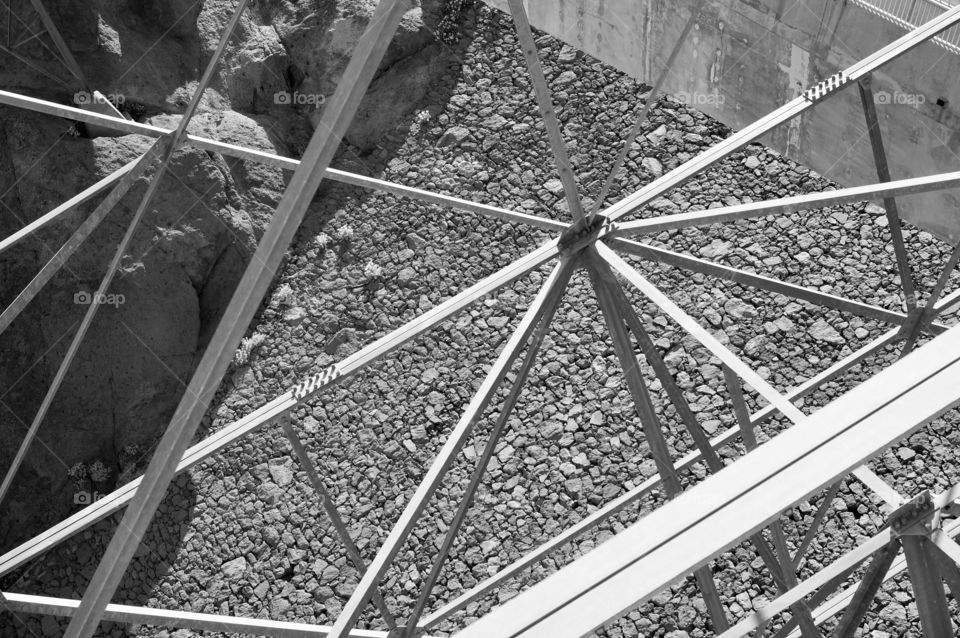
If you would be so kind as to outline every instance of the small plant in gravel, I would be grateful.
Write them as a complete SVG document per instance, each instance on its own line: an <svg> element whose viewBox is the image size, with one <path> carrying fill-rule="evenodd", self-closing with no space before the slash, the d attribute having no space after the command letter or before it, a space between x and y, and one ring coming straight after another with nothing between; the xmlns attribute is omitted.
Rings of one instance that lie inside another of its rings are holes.
<svg viewBox="0 0 960 638"><path fill-rule="evenodd" d="M76 489L80 490L85 489L87 480L89 479L90 475L89 467L85 463L79 462L69 468L66 475L71 479Z"/></svg>
<svg viewBox="0 0 960 638"><path fill-rule="evenodd" d="M446 0L441 10L440 18L436 26L435 35L438 40L443 43L448 45L452 45L456 44L460 37L460 27L463 17L464 12L474 4L476 0Z"/></svg>
<svg viewBox="0 0 960 638"><path fill-rule="evenodd" d="M277 308L281 306L290 306L295 304L295 295L293 290L289 284L282 284L275 292L270 304L271 308Z"/></svg>
<svg viewBox="0 0 960 638"><path fill-rule="evenodd" d="M351 242L354 237L354 231L351 225L344 225L336 231L337 238L342 242L347 243Z"/></svg>
<svg viewBox="0 0 960 638"><path fill-rule="evenodd" d="M102 484L106 482L110 479L112 473L108 467L99 459L90 465L89 470L89 476L92 482L96 484Z"/></svg>
<svg viewBox="0 0 960 638"><path fill-rule="evenodd" d="M249 337L242 339L240 346L235 354L234 360L234 364L238 367L243 365L247 362L252 351L266 340L266 336L258 331Z"/></svg>
<svg viewBox="0 0 960 638"><path fill-rule="evenodd" d="M314 238L314 242L319 249L325 251L328 247L332 240L328 234L322 232Z"/></svg>
<svg viewBox="0 0 960 638"><path fill-rule="evenodd" d="M363 270L364 275L368 280L375 281L379 281L383 276L383 268L371 260L366 263Z"/></svg>
<svg viewBox="0 0 960 638"><path fill-rule="evenodd" d="M410 133L415 136L418 135L422 128L431 118L431 114L429 110L423 110L418 112L413 122L410 127Z"/></svg>

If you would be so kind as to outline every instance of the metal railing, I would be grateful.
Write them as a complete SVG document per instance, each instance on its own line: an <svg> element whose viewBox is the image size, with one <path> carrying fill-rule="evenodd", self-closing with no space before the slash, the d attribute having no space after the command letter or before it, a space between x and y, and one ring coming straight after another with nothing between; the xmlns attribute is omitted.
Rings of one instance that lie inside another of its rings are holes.
<svg viewBox="0 0 960 638"><path fill-rule="evenodd" d="M851 0L852 4L866 11L886 19L909 31L936 17L957 4L957 0ZM960 54L960 26L955 26L942 33L937 37L933 38L933 42L956 54Z"/></svg>

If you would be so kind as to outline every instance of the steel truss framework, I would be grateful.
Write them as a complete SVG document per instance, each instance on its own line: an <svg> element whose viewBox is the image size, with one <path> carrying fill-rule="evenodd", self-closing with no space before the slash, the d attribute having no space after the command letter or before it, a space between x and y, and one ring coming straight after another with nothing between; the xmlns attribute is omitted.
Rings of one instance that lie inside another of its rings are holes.
<svg viewBox="0 0 960 638"><path fill-rule="evenodd" d="M1 592L0 603L12 612L72 617L66 637L89 638L102 620L271 636L414 636L427 632L566 544L657 489L671 501L600 547L463 630L461 636L584 634L646 599L684 574L694 574L716 633L728 638L764 630L774 616L788 610L791 617L776 635L821 636L821 622L842 613L835 636L853 636L883 581L907 569L912 579L925 635L952 636L943 583L960 596L960 548L950 538L960 532L960 522L941 523L960 489L906 499L863 464L890 445L960 402L960 328L949 330L936 318L960 303L960 290L944 296L950 275L960 259L960 246L954 249L933 290L919 304L895 202L898 196L960 186L960 172L895 181L891 178L870 87L871 73L959 22L960 6L954 7L611 206L602 204L704 0L699 1L590 210L583 205L522 0L508 1L573 221L565 223L333 169L329 166L408 4L408 0L381 0L301 161L187 134L187 127L247 4L240 1L178 127L172 131L0 90L0 103L82 122L102 130L144 135L157 139L145 154L0 242L0 253L104 192L108 194L0 317L0 330L7 328L140 177L150 173L150 181L97 291L105 295L137 226L155 194L175 149L184 144L293 171L292 179L144 475L0 557L0 575L7 574L99 520L124 509L124 517L81 601ZM260 408L189 448L190 442L322 179L331 179L558 233L556 238L327 369L306 379ZM437 610L427 612L427 603L571 277L581 267L591 280L658 473ZM363 576L335 624L331 627L110 604L112 597L173 477L266 425L279 423L349 556ZM291 411L478 301L545 264L556 263L371 563L366 565L299 438ZM628 239L641 234L786 213L867 199L883 201L907 309L899 313ZM787 393L779 392L616 253L620 252L890 323L888 332ZM631 221L625 217L853 82L860 92L878 174L876 184ZM384 602L378 585L475 426L519 359L510 389L412 610L399 621ZM625 293L626 281L720 360L738 426L710 439L703 430ZM797 571L842 483L850 473L892 510L887 528L806 580L798 582ZM730 627L708 562L742 540L751 542L775 581L780 597ZM809 417L794 403L888 346L902 342L900 362ZM679 459L672 459L638 361L638 349L661 383L697 449ZM3 500L93 319L99 304L91 304L0 488ZM791 555L779 514L826 487L826 493L810 527ZM66 67L86 90L90 88L40 0L30 0ZM777 413L796 425L758 448L755 429ZM371 600L380 612L387 631L355 629L359 616ZM751 453L724 470L716 450L739 439ZM679 474L699 461L714 475L682 492ZM768 404L751 415L742 384L752 388ZM870 562L860 583L835 593L862 562ZM906 357L923 333L939 335L931 344Z"/></svg>

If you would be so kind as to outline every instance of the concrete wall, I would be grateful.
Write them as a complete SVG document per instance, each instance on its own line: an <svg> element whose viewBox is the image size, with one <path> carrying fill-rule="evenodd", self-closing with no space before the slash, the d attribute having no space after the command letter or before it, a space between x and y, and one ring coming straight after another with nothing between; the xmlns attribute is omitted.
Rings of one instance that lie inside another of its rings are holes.
<svg viewBox="0 0 960 638"><path fill-rule="evenodd" d="M905 30L844 0L708 0L664 87L735 129L742 128L798 95L800 91L865 57L904 34ZM877 105L893 179L960 170L960 57L931 42L924 44L885 67L874 76L874 92L890 99ZM662 68L689 15L695 0L525 0L533 25L650 85ZM846 186L878 181L856 86L850 85L761 140L765 143ZM937 194L908 197L900 201L905 217L941 237L960 241L960 192L946 191ZM506 11L506 0L486 0L490 4Z"/></svg>

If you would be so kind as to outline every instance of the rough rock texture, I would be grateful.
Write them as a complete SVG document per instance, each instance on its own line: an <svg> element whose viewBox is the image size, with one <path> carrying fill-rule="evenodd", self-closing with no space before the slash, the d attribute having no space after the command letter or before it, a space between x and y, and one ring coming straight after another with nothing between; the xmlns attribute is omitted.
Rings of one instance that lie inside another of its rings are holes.
<svg viewBox="0 0 960 638"><path fill-rule="evenodd" d="M255 332L265 337L244 365L235 367L212 410L211 429L220 429L284 392L303 375L319 371L549 239L545 232L339 186L331 188L307 220ZM429 606L433 610L656 472L588 282L578 273L559 311ZM325 624L336 617L358 580L278 428L269 426L180 477L170 491L115 601L188 610ZM543 268L415 340L356 378L295 410L295 422L366 560L371 559L547 273ZM455 87L430 88L414 125L384 136L390 150L372 152L368 160L387 161L384 178L560 219L568 219L517 43L506 18L484 10L462 67L451 71ZM883 216L871 207L854 205L661 234L646 240L699 256L892 309L900 309L899 285ZM637 266L780 390L793 387L888 329L885 325L636 259ZM642 88L549 38L541 38L542 53L583 193L594 192L645 94ZM638 213L649 216L829 188L825 179L758 145L751 145ZM610 198L620 198L723 138L729 131L681 103L659 99ZM382 584L385 600L402 619L409 611L488 431L490 409ZM631 298L707 432L736 427L718 362L632 290ZM944 487L960 479L954 450L959 441L956 413L949 413L870 464L903 494ZM96 565L115 523L105 520L0 585L22 591L76 597ZM598 633L607 636L700 637L710 635L705 608L692 579L684 579ZM803 578L883 525L882 509L852 480L841 490L799 573ZM439 633L457 628L608 538L663 501L656 491L437 628ZM777 594L753 548L743 545L718 557L713 566L729 617L735 621ZM884 587L863 631L876 637L919 635L910 583L897 579ZM921 289L930 289L951 248L910 228L906 233ZM891 347L797 404L814 411L897 358ZM662 388L654 381L650 389L674 459L693 448ZM786 512L783 523L794 548L820 504L817 499ZM0 628L13 635L59 635L57 622L5 617ZM180 638L184 632L104 626L102 634ZM683 476L686 486L703 479L707 470L698 464ZM787 425L776 419L764 425L761 441ZM734 444L720 451L729 463L744 451ZM371 607L362 623L383 627ZM303 308L295 321L285 320L291 308Z"/></svg>
<svg viewBox="0 0 960 638"><path fill-rule="evenodd" d="M12 540L20 535L8 531L24 525L25 518L42 510L28 496L35 480L49 486L56 502L73 502L64 467L101 458L115 466L124 447L149 444L168 422L172 408L193 368L195 356L208 337L251 254L283 186L281 170L217 157L186 146L175 154L165 181L133 239L116 279L44 424L25 471L33 480L18 481L24 491L18 494L0 532ZM7 409L2 430L4 467L23 436L23 428L13 427L17 416L28 424L88 306L82 299L96 289L135 208L146 189L144 177L0 339L6 365L0 370ZM64 199L64 193L82 190L85 180L102 177L146 151L150 142L135 136L89 140L63 136L63 122L6 111L1 132L14 165L0 172L0 182L7 191L4 236ZM94 201L0 257L4 287L2 302L5 307L96 205ZM275 150L255 121L230 111L222 115L201 115L195 120L194 132L240 141L271 152ZM178 118L158 118L152 123L175 127Z"/></svg>
<svg viewBox="0 0 960 638"><path fill-rule="evenodd" d="M121 271L53 405L11 498L0 508L0 538L13 542L64 516L78 492L110 489L120 473L129 473L165 427L192 369L284 189L282 171L187 148L180 149L123 263ZM369 20L375 0L293 3L277 1L250 3L190 132L297 158L311 136L311 124L336 86L357 38ZM60 25L91 85L112 99L127 118L174 129L235 7L235 2L138 2L50 3L53 20ZM148 180L141 181L0 340L5 356L0 375L5 410L0 413L0 466L5 468L24 435L87 307L73 300L95 290ZM150 140L137 136L86 138L68 121L3 107L0 111L0 199L4 204L0 233L10 234L147 150ZM367 173L377 166L363 155L388 145L381 134L396 124L456 55L456 47L436 47L431 26L440 20L440 2L429 0L407 13L343 150L348 168ZM63 103L83 101L82 86L48 53L53 41L42 34L16 50L36 67L5 57L0 69L0 87ZM8 304L99 202L99 197L0 256L0 304ZM71 485L66 468L98 460L107 464L109 479ZM14 3L14 40L30 34L25 27L37 21L28 3ZM51 506L36 507L37 493ZM292 322L301 310L289 309Z"/></svg>

